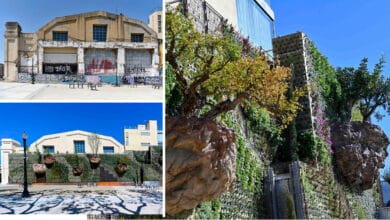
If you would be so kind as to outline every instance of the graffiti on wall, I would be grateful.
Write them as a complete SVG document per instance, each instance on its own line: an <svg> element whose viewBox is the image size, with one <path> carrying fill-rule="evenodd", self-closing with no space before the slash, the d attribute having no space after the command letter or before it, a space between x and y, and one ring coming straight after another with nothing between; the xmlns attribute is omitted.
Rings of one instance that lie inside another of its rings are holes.
<svg viewBox="0 0 390 220"><path fill-rule="evenodd" d="M134 50L128 49L130 50L126 50L125 59L126 67L128 66L132 68L138 68L136 67L147 68L151 68L152 66L152 62L153 52L149 50Z"/></svg>
<svg viewBox="0 0 390 220"><path fill-rule="evenodd" d="M112 74L116 72L116 53L114 50L96 49L87 49L85 52L85 72L87 73L102 74Z"/></svg>
<svg viewBox="0 0 390 220"><path fill-rule="evenodd" d="M147 71L145 67L141 65L137 65L127 64L125 66L125 74L128 75L136 75L141 74L141 75L146 73Z"/></svg>
<svg viewBox="0 0 390 220"><path fill-rule="evenodd" d="M36 83L58 83L69 82L69 81L74 79L74 75L72 74L39 74L35 73L34 75L34 79ZM24 72L25 73L18 73L18 82L27 83L31 83L32 81L32 75L33 74Z"/></svg>
<svg viewBox="0 0 390 220"><path fill-rule="evenodd" d="M43 64L43 73L46 74L76 74L77 72L78 65L76 64Z"/></svg>

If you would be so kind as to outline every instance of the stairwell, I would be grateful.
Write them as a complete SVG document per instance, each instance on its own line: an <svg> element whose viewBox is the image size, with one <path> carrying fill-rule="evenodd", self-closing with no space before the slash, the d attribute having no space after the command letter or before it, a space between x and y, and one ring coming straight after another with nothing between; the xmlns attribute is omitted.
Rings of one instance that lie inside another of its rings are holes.
<svg viewBox="0 0 390 220"><path fill-rule="evenodd" d="M79 176L74 176L72 170L73 172L73 167L66 161L65 157L56 157L56 162L59 163L60 163L67 167L69 172L68 173L68 178L69 182L79 182L81 181L81 177Z"/></svg>
<svg viewBox="0 0 390 220"><path fill-rule="evenodd" d="M107 170L102 166L99 167L100 171L100 181L105 182L113 182L118 180L111 172Z"/></svg>

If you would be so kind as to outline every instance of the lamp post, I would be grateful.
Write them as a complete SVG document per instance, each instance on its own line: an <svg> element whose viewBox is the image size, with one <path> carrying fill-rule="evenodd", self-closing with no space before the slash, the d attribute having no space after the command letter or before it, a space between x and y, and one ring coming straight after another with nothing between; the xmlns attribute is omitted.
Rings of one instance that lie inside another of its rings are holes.
<svg viewBox="0 0 390 220"><path fill-rule="evenodd" d="M32 65L31 64L32 68L32 73L31 77L32 75L31 80L32 80L31 83L34 84L35 84L35 78L34 71L33 60L34 62L33 57L33 53L31 57Z"/></svg>
<svg viewBox="0 0 390 220"><path fill-rule="evenodd" d="M26 158L27 160L26 146L27 134L24 132L23 131L22 137L23 141L24 155L24 183L24 187L22 195L22 197L30 197L30 195L28 191L27 174L27 165Z"/></svg>

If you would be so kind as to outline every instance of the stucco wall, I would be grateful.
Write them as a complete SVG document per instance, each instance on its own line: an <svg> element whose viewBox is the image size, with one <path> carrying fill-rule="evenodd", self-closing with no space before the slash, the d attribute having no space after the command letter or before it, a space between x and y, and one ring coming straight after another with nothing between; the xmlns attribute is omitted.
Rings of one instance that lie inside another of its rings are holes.
<svg viewBox="0 0 390 220"><path fill-rule="evenodd" d="M234 29L238 29L237 12L236 4L236 0L224 0L222 5L220 0L206 0L207 4L208 3L219 13L226 19L227 19L229 24L233 25Z"/></svg>
<svg viewBox="0 0 390 220"><path fill-rule="evenodd" d="M149 143L151 147L152 146L157 146L158 144L157 131L157 121L149 121L147 125L145 126L138 126L137 129L124 129L124 136L125 140L124 141L126 150L141 151L147 151L149 148L146 146L142 146L142 143ZM149 134L148 136L142 135L143 132L148 132Z"/></svg>
<svg viewBox="0 0 390 220"><path fill-rule="evenodd" d="M131 41L131 34L144 34L144 42L157 42L157 34L145 24L141 21L125 17L124 15L118 15L100 11L94 12L74 15L61 17L54 19L44 26L38 31L39 40L53 40L52 35L52 31L64 31L68 32L68 39L74 41L84 41L93 42L93 25L107 25L107 41Z"/></svg>
<svg viewBox="0 0 390 220"><path fill-rule="evenodd" d="M7 22L6 26L4 54L5 60L4 74L4 79L8 81L18 81L18 73L38 73L57 74L57 72L47 72L43 70L49 53L53 48L57 49L56 54L70 54L74 57L77 56L77 62L66 60L57 63L51 62L56 65L64 65L73 70L66 73L85 73L84 54L84 48L90 48L113 49L116 51L115 55L116 62L112 63L114 66L108 72L120 75L124 73L124 64L125 57L124 50L137 48L141 50L146 49L152 53L152 66L146 70L145 76L158 76L159 57L158 50L158 37L156 32L141 21L129 18L121 14L113 14L101 11L92 12L79 14L55 18L40 29L35 33L22 33L22 29L17 22ZM106 42L93 42L93 25L107 25L107 31ZM64 42L57 41L53 41L53 31L68 32L68 41ZM143 42L139 43L131 42L131 34L143 34ZM107 73L107 68L103 70L98 73ZM72 48L72 52L68 51ZM66 72L61 72L60 75Z"/></svg>
<svg viewBox="0 0 390 220"><path fill-rule="evenodd" d="M84 141L85 147L85 153L93 153L88 137L93 134L81 131L73 131L75 132L70 132L48 135L42 137L30 145L31 151L35 151L37 146L40 152L44 152L44 146L54 146L55 153L59 152L60 153L75 153L74 141ZM98 154L104 154L103 147L107 146L108 147L114 147L114 153L124 153L124 149L123 145L116 141L112 138L107 136L98 135L101 143L98 149Z"/></svg>

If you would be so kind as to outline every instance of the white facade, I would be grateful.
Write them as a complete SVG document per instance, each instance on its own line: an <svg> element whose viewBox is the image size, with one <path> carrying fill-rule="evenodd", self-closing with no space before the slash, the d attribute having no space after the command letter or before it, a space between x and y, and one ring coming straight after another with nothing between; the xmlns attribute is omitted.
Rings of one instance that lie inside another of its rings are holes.
<svg viewBox="0 0 390 220"><path fill-rule="evenodd" d="M0 148L1 154L1 175L2 177L1 184L8 184L9 168L9 154L16 153L23 153L23 149L18 141L11 139L1 139L1 144Z"/></svg>
<svg viewBox="0 0 390 220"><path fill-rule="evenodd" d="M155 120L151 120L145 125L138 125L137 128L133 129L124 129L124 138L125 148L126 150L135 151L148 151L150 146L158 146L158 136L157 121Z"/></svg>
<svg viewBox="0 0 390 220"><path fill-rule="evenodd" d="M71 153L69 154L79 153L93 154L92 148L90 144L89 139L94 133L78 130L74 130L76 131L71 131L43 136L34 142L30 146L30 151L35 151L37 147L42 154L46 149L53 152L50 153ZM99 138L101 143L98 147L98 154L111 153L124 153L124 149L123 145L110 136L101 135L97 134ZM77 148L81 149L83 148L85 150L77 151Z"/></svg>

